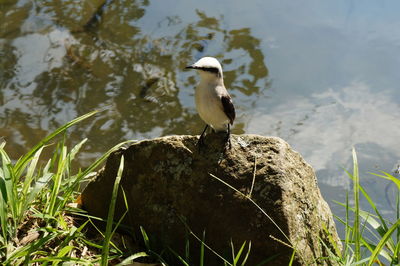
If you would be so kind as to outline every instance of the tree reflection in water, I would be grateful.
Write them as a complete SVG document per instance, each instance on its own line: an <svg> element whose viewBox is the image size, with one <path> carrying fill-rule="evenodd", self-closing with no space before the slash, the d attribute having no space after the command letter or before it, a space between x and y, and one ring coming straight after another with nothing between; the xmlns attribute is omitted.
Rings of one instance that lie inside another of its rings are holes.
<svg viewBox="0 0 400 266"><path fill-rule="evenodd" d="M17 157L52 130L77 116L95 109L106 107L108 111L74 129L69 138L74 142L89 136L90 142L86 148L87 156L96 156L114 144L130 138L154 137L171 134L198 134L203 125L194 108L193 94L197 79L195 73L183 72L184 66L205 55L215 56L222 62L225 72L225 81L238 109L239 118L234 126L233 133L243 133L245 125L243 114L255 105L260 95L268 86L268 72L260 46L260 40L253 36L249 28L232 29L224 26L224 17L210 17L198 9L192 23L184 24L177 15L159 19L156 14L145 14L149 1L121 1L46 1L20 2L5 5L5 17L1 19L2 29L0 39L4 47L1 61L4 71L0 77L1 86L0 95L0 133L14 150ZM146 15L160 21L157 29L149 30L140 22Z"/></svg>

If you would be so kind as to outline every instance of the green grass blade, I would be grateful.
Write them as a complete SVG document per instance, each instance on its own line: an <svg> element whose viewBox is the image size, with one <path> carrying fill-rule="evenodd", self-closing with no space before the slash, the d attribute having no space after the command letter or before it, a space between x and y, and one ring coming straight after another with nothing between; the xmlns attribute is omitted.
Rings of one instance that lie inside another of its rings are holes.
<svg viewBox="0 0 400 266"><path fill-rule="evenodd" d="M400 228L398 228L397 231L396 238L397 242L394 255L395 255L395 258L393 258L397 260L398 263L400 260ZM396 217L398 221L400 218L400 190L398 190L396 198Z"/></svg>
<svg viewBox="0 0 400 266"><path fill-rule="evenodd" d="M109 243L111 239L112 235L111 233L112 231L112 227L114 218L115 206L117 198L119 186L123 171L124 167L124 158L125 157L121 156L119 168L117 174L117 176L115 180L108 213L106 229L104 238L104 242L102 250L101 263L102 266L108 266L109 247Z"/></svg>
<svg viewBox="0 0 400 266"><path fill-rule="evenodd" d="M241 247L235 257L234 252L234 248L233 243L231 238L232 253L233 255L234 260L232 264L236 266L238 263L240 259L240 258L245 246L246 246L246 241L244 241Z"/></svg>
<svg viewBox="0 0 400 266"><path fill-rule="evenodd" d="M2 168L1 167L0 170L0 220L1 232L4 244L8 239L8 229L7 225L8 219L8 214L9 212L7 207L8 197L6 179L6 175L8 171L7 169L2 169L3 168L7 168L7 165L4 164L5 159L3 154L4 150L3 149L4 145L0 145L0 156L2 157Z"/></svg>
<svg viewBox="0 0 400 266"><path fill-rule="evenodd" d="M58 252L57 257L63 257L69 253L74 249L74 246L65 246Z"/></svg>
<svg viewBox="0 0 400 266"><path fill-rule="evenodd" d="M334 238L332 234L326 225L325 221L324 223L323 221L321 224L324 231L328 238L328 243L329 243L331 247L333 247L333 250L330 250L331 248L328 248L324 241L319 237L320 241L320 242L328 251L336 256L341 257L341 248L339 248L337 243Z"/></svg>
<svg viewBox="0 0 400 266"><path fill-rule="evenodd" d="M347 257L349 253L350 243L350 236L351 232L349 222L349 196L347 191L346 193L346 206L345 211L346 209L345 228L345 250L344 255L345 259Z"/></svg>
<svg viewBox="0 0 400 266"><path fill-rule="evenodd" d="M55 216L56 212L55 206L60 190L61 184L61 180L63 176L66 166L67 162L66 157L67 159L67 149L62 143L60 150L60 154L58 160L58 166L56 174L53 177L53 187L51 191L48 208L47 211L49 215L51 215Z"/></svg>
<svg viewBox="0 0 400 266"><path fill-rule="evenodd" d="M53 176L53 173L52 173L46 172L48 173L44 173L42 177L37 180L30 193L29 193L26 201L28 204L32 202L36 197L39 192L43 190L42 189L46 188L46 186Z"/></svg>
<svg viewBox="0 0 400 266"><path fill-rule="evenodd" d="M22 195L27 195L28 190L30 187L34 177L34 174L36 170L38 161L42 151L44 147L41 147L34 155L27 169L27 173L24 179L23 184Z"/></svg>
<svg viewBox="0 0 400 266"><path fill-rule="evenodd" d="M151 250L150 247L150 241L148 236L146 232L142 226L140 226L141 233L143 238L144 243L147 250Z"/></svg>
<svg viewBox="0 0 400 266"><path fill-rule="evenodd" d="M396 197L396 218L397 220L400 219L400 190L398 190ZM400 243L400 227L399 230L397 232L397 243Z"/></svg>
<svg viewBox="0 0 400 266"><path fill-rule="evenodd" d="M2 209L6 212L1 215L7 217L5 224L11 224L12 228L9 233L11 233L10 237L12 238L15 237L17 226L18 209L17 182L15 176L15 171L10 159L5 150L1 148L0 153L2 161L2 165L1 178L2 196L5 200L3 206L6 207ZM9 216L11 216L11 222L7 221Z"/></svg>
<svg viewBox="0 0 400 266"><path fill-rule="evenodd" d="M27 164L33 157L33 156L39 149L45 145L52 139L70 127L92 116L100 111L101 110L95 110L79 117L65 124L57 129L49 135L43 139L37 144L28 152L22 157L19 159L15 165L15 172L17 176L20 176L22 172Z"/></svg>
<svg viewBox="0 0 400 266"><path fill-rule="evenodd" d="M364 211L360 210L360 216L364 219L366 224L368 223L369 224L373 227L377 226L381 229L383 228L376 225L379 225L379 223L371 217L369 213ZM346 231L347 232L345 241L347 241L346 248L348 248L353 241L350 240L350 235L353 231L354 227L353 229L349 224L346 225L346 222L337 217L338 221L345 225L347 226ZM372 253L376 246L376 245L372 244L372 241L369 240L364 237L360 233L360 241L364 247L365 246ZM390 261L390 257L388 253L386 251L382 250L380 255L381 255ZM392 250L392 248L390 244L390 240L392 244L393 242L392 239L389 239L387 244L386 242L386 247L391 250ZM368 228L367 228L372 235L379 239L377 235ZM337 204L341 206L346 207L346 205L335 201ZM348 210L355 211L355 209L347 206ZM344 258L348 255L346 254L342 257ZM385 233L387 232L386 230Z"/></svg>
<svg viewBox="0 0 400 266"><path fill-rule="evenodd" d="M130 265L132 265L135 259L141 258L144 257L148 257L148 254L144 252L140 252L136 253L124 259L121 263L117 264L117 266Z"/></svg>
<svg viewBox="0 0 400 266"><path fill-rule="evenodd" d="M124 145L130 143L135 142L135 140L130 140L123 142L116 145L110 149L93 163L82 172L79 173L76 177L72 184L64 191L64 200L61 206L64 206L67 202L68 200L77 188L82 180L86 177L105 161L111 153L117 150L123 146Z"/></svg>
<svg viewBox="0 0 400 266"><path fill-rule="evenodd" d="M36 170L38 161L42 151L44 147L41 147L34 155L27 169L27 173L22 183L22 190L19 196L18 206L18 214L17 223L20 223L23 218L23 216L26 211L27 207L31 201L29 201L29 197L28 193L34 179L34 174Z"/></svg>
<svg viewBox="0 0 400 266"><path fill-rule="evenodd" d="M365 265L366 262L368 262L369 258L370 257L366 258L365 258L350 264L347 264L353 266L361 265ZM382 264L377 264L380 265L385 266Z"/></svg>
<svg viewBox="0 0 400 266"><path fill-rule="evenodd" d="M70 171L70 166L72 162L75 158L77 154L85 143L86 143L88 139L86 138L74 146L68 154L67 156L68 160L68 162L67 166L65 170L66 170L66 174L68 177L71 176ZM73 179L74 178L70 178L71 182Z"/></svg>
<svg viewBox="0 0 400 266"><path fill-rule="evenodd" d="M122 192L125 205L126 209L117 222L113 230L112 231L111 235L113 235L119 227L125 217L128 213L129 209L126 196L125 191L121 187Z"/></svg>
<svg viewBox="0 0 400 266"><path fill-rule="evenodd" d="M86 138L84 139L73 147L71 150L71 151L68 155L69 161L73 161L75 158L77 154L85 143L86 143L88 139Z"/></svg>
<svg viewBox="0 0 400 266"><path fill-rule="evenodd" d="M219 258L227 265L233 265L209 246L205 243L205 231L203 231L203 237L202 239L193 232L185 221L185 219L181 216L178 215L179 218L185 227L188 232L198 241L201 243L201 249L202 249L206 248ZM204 249L203 251L201 250L201 257L204 257ZM204 260L203 258L203 262L204 264Z"/></svg>
<svg viewBox="0 0 400 266"><path fill-rule="evenodd" d="M233 265L236 266L235 261L235 250L234 245L232 239L230 239L231 253L231 254L233 261Z"/></svg>
<svg viewBox="0 0 400 266"><path fill-rule="evenodd" d="M355 210L355 214L353 228L353 239L355 247L355 257L358 262L361 258L361 252L360 235L359 206L359 194L360 190L359 181L359 177L358 162L356 152L354 147L352 148L353 164L353 179L354 187L353 194L354 192Z"/></svg>
<svg viewBox="0 0 400 266"><path fill-rule="evenodd" d="M361 185L360 184L359 188L363 195L367 200L370 205L376 214L379 218L380 222L381 220L381 224L386 232L387 228L388 229L387 225L385 221L378 210L378 209L373 201L369 195ZM354 183L354 177L346 171L349 176L353 181ZM371 173L371 174L376 175L376 174Z"/></svg>
<svg viewBox="0 0 400 266"><path fill-rule="evenodd" d="M203 266L204 266L204 257L205 253L204 255L205 238L206 233L204 229L203 232L203 233L200 249L200 264L198 265Z"/></svg>
<svg viewBox="0 0 400 266"><path fill-rule="evenodd" d="M367 247L370 252L373 253L373 252L376 248L378 246L367 242L362 238L361 241L363 245ZM388 252L384 249L381 249L381 250L379 254L381 256L385 258L386 260L391 261L392 259Z"/></svg>
<svg viewBox="0 0 400 266"><path fill-rule="evenodd" d="M320 237L318 236L319 241L320 245L325 248L326 253L327 251L327 256L323 257L314 258L313 262L309 264L311 265L318 264L323 265L324 260L333 261L339 262L340 261L342 256L341 256L340 252L337 251L337 247L334 247L333 249L327 245L326 241L325 241ZM327 230L328 230L326 226L324 224L324 231ZM328 242L330 244L328 245L332 245L330 238ZM329 232L326 233L330 234Z"/></svg>
<svg viewBox="0 0 400 266"><path fill-rule="evenodd" d="M91 265L89 266L96 265L91 261L80 258L76 258L68 256L66 257L53 257L49 256L51 257L46 257L35 259L30 261L30 265L37 265L37 263L41 263L38 265L45 265L43 266L50 265L58 265L59 262L66 262L61 265Z"/></svg>
<svg viewBox="0 0 400 266"><path fill-rule="evenodd" d="M246 251L246 255L241 264L241 266L244 266L246 263L248 258L251 251L251 241L249 241L247 253Z"/></svg>
<svg viewBox="0 0 400 266"><path fill-rule="evenodd" d="M400 243L398 242L395 249L393 261L398 262L399 262L400 250Z"/></svg>
<svg viewBox="0 0 400 266"><path fill-rule="evenodd" d="M8 202L15 200L14 195L13 197L14 192L13 183L14 185L12 174L13 176L11 161L7 154L4 150L0 149L0 153L2 160L2 176L4 183L4 193L3 197L7 203Z"/></svg>
<svg viewBox="0 0 400 266"><path fill-rule="evenodd" d="M180 256L177 252L172 249L173 248L168 247L168 250L182 263L182 265L186 266L190 266L188 262Z"/></svg>
<svg viewBox="0 0 400 266"><path fill-rule="evenodd" d="M370 214L361 210L359 210L359 215L357 216L360 216L368 222L377 233L382 237L385 235L388 229L387 223L380 213L374 202L362 186L359 185L359 191L361 191L363 195L367 200L369 204L377 215L375 216L379 218L379 222L374 219ZM389 239L387 243L386 243L389 249L393 252L395 248L395 244L393 240ZM352 179L354 183L356 181L355 180L353 176L349 175ZM370 173L372 174L379 177L383 177L383 176L376 174ZM382 173L384 173L390 176L390 175L384 172ZM356 211L356 207L354 210L353 209L351 210Z"/></svg>
<svg viewBox="0 0 400 266"><path fill-rule="evenodd" d="M369 260L368 265L372 265L374 263L381 251L385 246L393 233L397 230L400 225L400 219L398 219L395 224L394 224L390 227L386 233L382 238L371 255Z"/></svg>
<svg viewBox="0 0 400 266"><path fill-rule="evenodd" d="M26 246L22 246L14 250L7 259L5 263L5 264L14 265L13 261L19 258L28 257L26 256L34 254L38 249L39 251L39 247L43 246L49 241L57 237L57 234L53 234L45 233L45 235L36 241L32 242Z"/></svg>
<svg viewBox="0 0 400 266"><path fill-rule="evenodd" d="M294 249L293 251L288 265L290 266L293 265L296 252Z"/></svg>
<svg viewBox="0 0 400 266"><path fill-rule="evenodd" d="M400 189L400 180L393 176L388 173L382 171L382 172L384 175L377 174L375 173L371 173L371 174L381 178L389 180L396 184L396 185L399 191Z"/></svg>
<svg viewBox="0 0 400 266"><path fill-rule="evenodd" d="M366 211L359 209L359 216L368 224L378 233L378 235L373 232L368 228L368 229L378 240L379 236L377 235L382 236L388 231L383 228L383 227L375 218L377 217ZM346 204L341 203L336 201L334 201L334 202L343 207L346 207ZM356 209L351 207L348 207L348 209L355 213Z"/></svg>
<svg viewBox="0 0 400 266"><path fill-rule="evenodd" d="M39 158L43 150L44 146L43 146L38 149L38 150L34 155L27 169L27 173L25 177L25 179L32 180L33 176L36 169ZM24 182L24 190L27 190L26 186L27 186L26 182L25 184ZM30 184L28 184L28 186L29 187Z"/></svg>
<svg viewBox="0 0 400 266"><path fill-rule="evenodd" d="M368 194L361 185L360 188L359 186L360 190L369 203L372 208L378 217L381 223L382 224L380 224L383 229L384 232L386 232L388 228L388 227L385 221L379 211L375 204Z"/></svg>

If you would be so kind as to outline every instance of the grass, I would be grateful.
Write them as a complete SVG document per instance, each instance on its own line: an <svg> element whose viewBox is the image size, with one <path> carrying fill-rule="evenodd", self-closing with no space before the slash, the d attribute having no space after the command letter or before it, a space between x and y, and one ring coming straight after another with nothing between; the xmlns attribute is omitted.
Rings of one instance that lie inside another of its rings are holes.
<svg viewBox="0 0 400 266"><path fill-rule="evenodd" d="M15 161L11 160L6 151L6 142L0 143L0 261L1 265L42 264L62 264L66 262L83 265L107 265L112 264L126 265L136 260L151 257L167 266L171 256L183 265L190 265L191 260L189 254L190 245L189 236L200 242L198 265L205 265L205 249L221 259L221 265L245 265L252 250L251 242L243 242L239 247L230 242L231 254L225 258L216 252L204 241L206 232L201 236L195 235L182 217L182 224L187 228L188 238L184 244L186 248L184 254L179 254L167 246L164 251L158 253L152 250L150 239L143 226L141 230L145 247L141 250L123 249L112 241L117 234L116 230L129 209L126 202L125 193L119 186L124 166L123 156L114 185L107 219L103 220L89 215L78 209L73 204L77 198L81 183L90 180L109 154L129 142L120 143L109 150L87 168L73 172L73 164L85 143L86 138L68 150L66 143L68 128L94 115L99 111L95 111L75 119L56 130L41 141L19 159ZM390 221L382 215L372 198L360 184L361 180L356 153L353 148L353 172L347 172L354 185L352 192L344 203L336 202L346 210L346 217L335 217L345 228L345 236L342 250L334 245L326 259L334 260L340 265L398 265L400 260L400 180L386 172L372 173L376 178L381 178L394 183L398 191L396 221ZM122 193L126 206L126 212L118 222L114 223L114 211L118 193ZM218 180L247 199L279 228L277 224L251 199L251 193L245 195L220 179L214 176ZM290 259L290 264L294 262L296 247L282 231L285 238L283 244L290 246L294 250ZM360 203L364 198L373 212L367 212L361 208ZM93 220L101 220L106 224L105 231L98 229ZM49 158L43 158L42 152L46 149L51 149L53 155ZM88 234L89 228L97 228L97 235ZM76 224L76 217L84 217L83 221ZM350 195L355 204L349 204ZM321 246L327 247L321 240Z"/></svg>
<svg viewBox="0 0 400 266"><path fill-rule="evenodd" d="M360 184L360 179L357 156L354 147L352 152L353 158L353 174L346 171L353 182L353 190L354 206L350 206L348 198L345 203L335 202L346 209L346 216L344 220L336 216L336 219L345 226L344 250L340 257L334 258L342 265L388 265L398 265L400 261L400 241L400 206L399 202L400 196L400 184L398 179L391 175L385 172L381 172L380 174L370 173L376 177L389 180L397 186L397 201L396 221L390 221L384 218L371 197L370 197L366 191ZM361 195L365 198L373 212L369 212L361 209L360 200Z"/></svg>
<svg viewBox="0 0 400 266"><path fill-rule="evenodd" d="M41 141L23 156L15 162L12 161L5 150L6 142L0 143L0 222L1 226L0 239L0 264L5 265L36 264L51 263L56 265L62 262L69 261L76 263L89 265L101 261L105 266L109 257L110 248L104 244L100 255L97 250L103 245L90 241L83 232L90 220L77 227L69 213L79 211L69 207L76 199L80 184L93 176L93 172L108 156L112 152L126 143L122 143L113 147L91 165L84 170L73 174L71 164L86 141L85 139L76 145L69 151L65 145L66 133L67 129L83 120L95 115L97 110L75 119L56 130ZM43 150L53 148L53 156L44 163L41 157ZM112 232L108 229L112 224L108 218L105 244L109 242ZM113 254L119 253L112 249ZM53 143L57 137L59 141Z"/></svg>

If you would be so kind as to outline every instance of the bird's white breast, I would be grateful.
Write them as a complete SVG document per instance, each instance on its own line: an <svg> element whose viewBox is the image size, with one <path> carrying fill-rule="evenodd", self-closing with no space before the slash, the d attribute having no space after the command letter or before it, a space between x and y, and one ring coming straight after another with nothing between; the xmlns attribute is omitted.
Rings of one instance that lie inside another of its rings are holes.
<svg viewBox="0 0 400 266"><path fill-rule="evenodd" d="M203 121L209 125L213 128L218 131L222 131L226 129L227 124L229 123L229 119L223 111L223 107L221 101L221 94L222 90L226 90L220 85L210 84L204 83L200 83L195 92L195 97L196 107L199 114Z"/></svg>

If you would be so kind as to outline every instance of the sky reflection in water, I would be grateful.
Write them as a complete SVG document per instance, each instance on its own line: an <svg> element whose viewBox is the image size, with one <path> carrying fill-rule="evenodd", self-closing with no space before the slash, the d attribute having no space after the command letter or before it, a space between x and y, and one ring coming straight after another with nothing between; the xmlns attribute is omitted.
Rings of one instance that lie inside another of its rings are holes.
<svg viewBox="0 0 400 266"><path fill-rule="evenodd" d="M89 136L88 146L80 158L84 166L113 145L124 140L148 138L171 134L198 134L203 126L194 109L193 88L198 80L195 73L183 71L184 66L205 55L217 56L223 64L227 86L233 95L238 114L233 133L248 133L279 136L288 141L315 169L325 198L336 209L331 200L343 201L350 183L342 168L351 169L351 147L355 145L359 156L363 183L371 195L386 212L394 214L388 201L393 200L392 188L366 172L390 171L400 159L398 141L400 134L399 111L400 58L398 54L400 46L400 3L395 1L332 1L328 3L320 1L253 1L249 4L242 1L202 1L201 6L189 1L114 1L104 8L101 20L84 29L83 27L96 7L62 1L20 1L3 5L0 20L0 63L4 67L0 75L0 133L8 142L7 146L15 158L19 156L51 130L81 114L108 105L109 110L71 132L71 140L76 142Z"/></svg>

